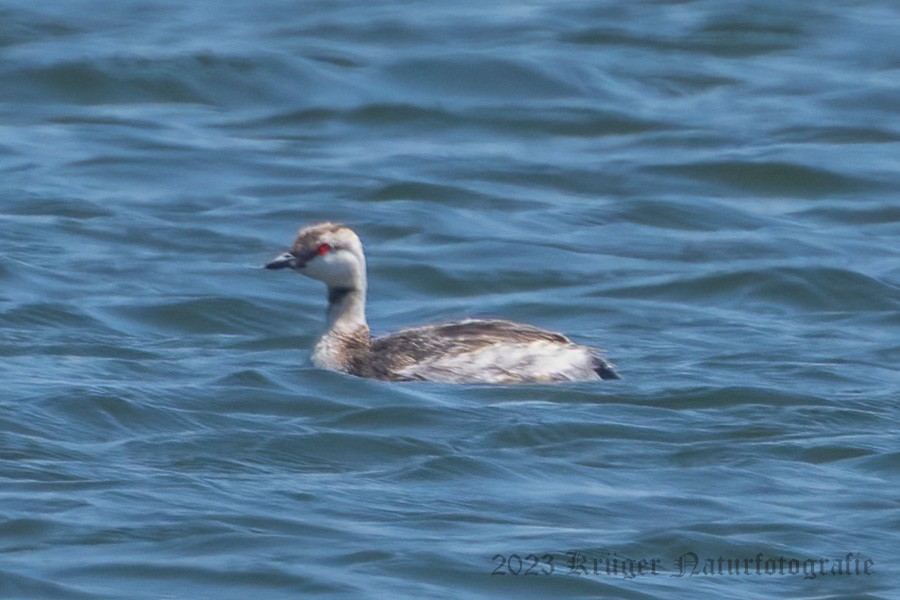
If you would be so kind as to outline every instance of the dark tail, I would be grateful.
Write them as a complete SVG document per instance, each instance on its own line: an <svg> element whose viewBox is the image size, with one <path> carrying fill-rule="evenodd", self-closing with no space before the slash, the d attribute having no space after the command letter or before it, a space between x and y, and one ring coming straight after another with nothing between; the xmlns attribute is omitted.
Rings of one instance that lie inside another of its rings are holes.
<svg viewBox="0 0 900 600"><path fill-rule="evenodd" d="M613 370L613 365L600 356L594 356L594 371L604 380L617 380L622 378Z"/></svg>

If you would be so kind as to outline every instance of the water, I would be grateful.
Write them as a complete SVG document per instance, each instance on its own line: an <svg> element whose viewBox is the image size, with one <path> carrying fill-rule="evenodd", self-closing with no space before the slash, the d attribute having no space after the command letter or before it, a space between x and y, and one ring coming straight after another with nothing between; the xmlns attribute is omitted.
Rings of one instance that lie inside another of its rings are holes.
<svg viewBox="0 0 900 600"><path fill-rule="evenodd" d="M0 596L7 598L496 598L895 597L897 588L900 251L899 11L893 2L395 2L7 2L0 6L0 376ZM315 282L258 268L287 245L298 225L328 219L353 224L368 245L371 323L376 331L465 316L499 316L532 322L606 349L625 379L619 383L521 387L390 384L322 372L308 364L308 350L321 326L325 292ZM656 574L606 573L606 559L656 562ZM739 560L739 574L701 572L719 557ZM690 571L691 552L701 563L697 574L677 577L679 556ZM789 560L816 560L814 579Z"/></svg>

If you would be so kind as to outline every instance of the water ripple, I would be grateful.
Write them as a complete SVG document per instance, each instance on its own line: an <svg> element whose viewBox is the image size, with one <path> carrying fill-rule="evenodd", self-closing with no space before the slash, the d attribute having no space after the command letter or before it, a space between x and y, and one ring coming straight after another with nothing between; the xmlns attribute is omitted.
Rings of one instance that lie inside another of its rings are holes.
<svg viewBox="0 0 900 600"><path fill-rule="evenodd" d="M900 271L897 246L897 9L887 1L808 5L761 0L727 7L706 2L421 4L261 3L33 3L11 0L0 9L0 173L0 360L0 596L14 598L311 597L519 598L574 597L683 598L729 594L744 598L893 597L896 524ZM316 369L308 353L324 323L325 291L316 281L259 268L306 222L345 221L361 234L369 263L368 317L375 333L472 315L529 321L605 350L624 376L622 381L551 386L458 386L366 380ZM848 551L875 562L874 576L670 576L676 559L689 550L703 557L790 557L841 560ZM660 576L567 575L567 551L597 557L658 557L667 571ZM495 556L555 556L554 576L491 575Z"/></svg>

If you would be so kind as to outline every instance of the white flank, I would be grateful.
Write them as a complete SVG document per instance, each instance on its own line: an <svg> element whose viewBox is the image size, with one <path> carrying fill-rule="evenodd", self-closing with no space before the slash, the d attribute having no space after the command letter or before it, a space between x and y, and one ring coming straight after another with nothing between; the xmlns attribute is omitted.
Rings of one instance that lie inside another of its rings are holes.
<svg viewBox="0 0 900 600"><path fill-rule="evenodd" d="M402 375L414 378L424 378L432 381L452 383L461 381L486 383L551 382L574 380L600 379L593 369L593 357L588 349L574 345L565 345L542 341L529 343L505 343L486 347L475 351L440 355L399 371Z"/></svg>

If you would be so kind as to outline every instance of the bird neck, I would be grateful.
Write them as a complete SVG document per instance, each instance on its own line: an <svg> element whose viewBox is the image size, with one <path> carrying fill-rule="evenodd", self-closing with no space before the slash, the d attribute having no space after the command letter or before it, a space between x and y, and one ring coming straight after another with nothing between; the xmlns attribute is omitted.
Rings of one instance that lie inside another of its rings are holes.
<svg viewBox="0 0 900 600"><path fill-rule="evenodd" d="M363 281L362 287L328 287L327 329L329 333L343 334L355 332L362 327L367 327L365 312L366 289Z"/></svg>
<svg viewBox="0 0 900 600"><path fill-rule="evenodd" d="M326 330L318 340L313 350L312 362L323 368L353 373L353 365L357 363L370 352L371 339L365 316L365 289L336 287L328 287L329 303L327 313L328 324Z"/></svg>

